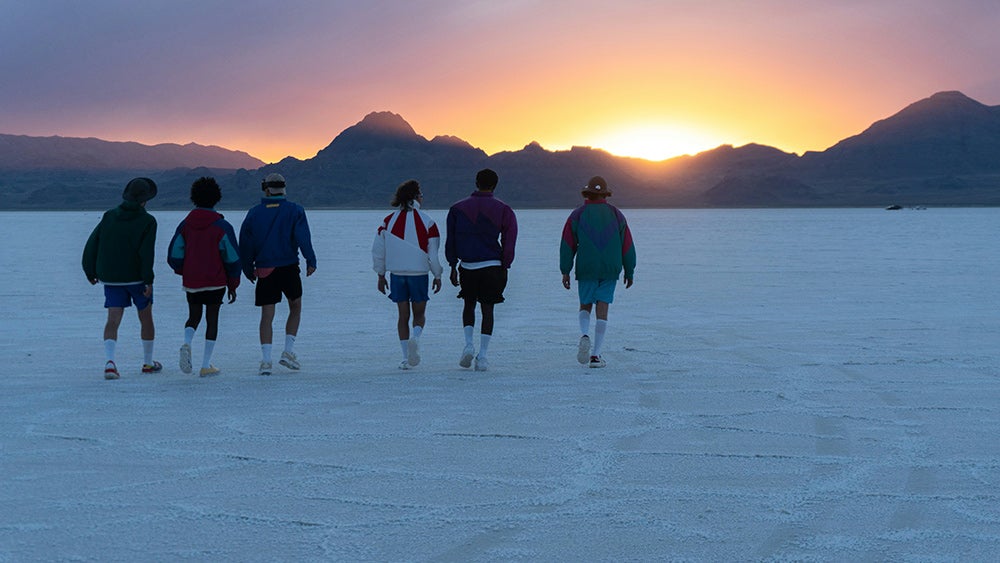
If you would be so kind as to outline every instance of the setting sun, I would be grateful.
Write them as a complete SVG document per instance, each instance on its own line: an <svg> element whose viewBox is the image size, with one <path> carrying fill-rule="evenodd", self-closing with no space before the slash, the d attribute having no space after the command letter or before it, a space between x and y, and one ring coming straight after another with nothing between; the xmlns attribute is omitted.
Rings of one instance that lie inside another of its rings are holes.
<svg viewBox="0 0 1000 563"><path fill-rule="evenodd" d="M591 145L596 148L600 148L618 156L636 157L653 161L658 161L686 154L694 154L717 147L725 142L706 133L682 126L650 124L648 125L638 125L611 131L593 137Z"/></svg>

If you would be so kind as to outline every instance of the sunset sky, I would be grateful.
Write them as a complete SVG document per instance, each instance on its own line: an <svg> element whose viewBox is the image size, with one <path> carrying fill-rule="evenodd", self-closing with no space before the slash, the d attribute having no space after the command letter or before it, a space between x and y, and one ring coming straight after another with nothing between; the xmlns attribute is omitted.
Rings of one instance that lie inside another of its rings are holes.
<svg viewBox="0 0 1000 563"><path fill-rule="evenodd" d="M245 151L270 163L289 155L308 159L372 110L398 112L423 136L455 135L490 153L518 149L535 140L551 151L583 144L614 153L659 159L728 144L764 143L791 152L821 150L916 101L943 90L959 90L987 105L1000 105L1000 2L993 0L764 0L744 1L632 0L340 1L188 0L154 1L0 0L0 133L86 137L151 144L166 142L211 144Z"/></svg>

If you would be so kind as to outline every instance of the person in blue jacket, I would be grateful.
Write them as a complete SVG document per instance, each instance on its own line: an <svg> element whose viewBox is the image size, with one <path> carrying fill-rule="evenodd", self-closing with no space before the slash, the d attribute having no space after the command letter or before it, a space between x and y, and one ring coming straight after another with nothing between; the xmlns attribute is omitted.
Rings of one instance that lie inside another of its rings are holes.
<svg viewBox="0 0 1000 563"><path fill-rule="evenodd" d="M168 248L168 263L175 273L182 276L182 284L188 304L189 312L184 331L184 344L180 347L179 366L182 372L188 374L192 372L191 345L204 308L206 327L204 351L199 376L204 377L217 375L221 371L210 363L218 335L218 321L223 298L228 294L229 304L235 301L241 273L238 244L233 227L213 208L221 199L221 190L214 178L202 176L192 184L190 198L195 207L178 226Z"/></svg>
<svg viewBox="0 0 1000 563"><path fill-rule="evenodd" d="M311 242L311 235L305 212L302 206L287 200L285 179L280 174L270 173L262 182L263 197L260 203L249 210L241 226L239 237L239 248L243 273L252 283L256 283L255 304L261 308L260 337L262 356L259 373L264 376L272 374L272 325L276 305L284 295L289 305L289 312L285 327L285 345L279 363L292 371L300 369L300 364L294 351L294 345L301 317L301 300L303 292L299 259L299 251L306 260L306 275L310 276L315 272L317 263Z"/></svg>

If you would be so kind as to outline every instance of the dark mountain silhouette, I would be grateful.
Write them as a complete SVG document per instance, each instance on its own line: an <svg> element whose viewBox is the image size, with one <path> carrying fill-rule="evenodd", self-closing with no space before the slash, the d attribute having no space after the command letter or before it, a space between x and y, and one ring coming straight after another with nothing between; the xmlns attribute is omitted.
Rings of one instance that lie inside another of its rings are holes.
<svg viewBox="0 0 1000 563"><path fill-rule="evenodd" d="M47 170L14 171L0 176L0 193L4 208L104 208L116 202L122 186L142 168L162 186L154 205L163 208L187 208L189 184L200 175L216 175L223 187L223 208L245 208L258 200L260 179L270 171L285 174L292 199L312 207L386 207L397 184L413 177L422 183L427 207L442 208L473 191L474 174L485 166L499 171L498 197L518 207L573 207L581 200L579 192L590 176L601 174L613 185L615 203L623 206L680 207L751 206L884 206L891 203L947 205L1000 205L1000 107L984 105L958 92L941 92L914 104L822 152L808 152L802 157L763 145L723 146L702 153L656 162L615 156L590 146L550 152L534 141L520 150L489 154L454 136L422 137L399 114L375 111L339 134L313 158L301 160L290 157L271 165L227 171L219 167L158 169L147 163L124 170L71 169L51 170L69 158L62 154L49 155ZM3 158L9 162L23 162L26 157L15 154Z"/></svg>
<svg viewBox="0 0 1000 563"><path fill-rule="evenodd" d="M244 152L225 149L217 146L206 146L190 143L183 145L167 143L149 146L134 142L114 142L93 138L53 137L40 137L0 134L0 170L77 170L81 171L127 169L164 170L183 167L192 168L201 166L223 169L256 168L262 166L264 162Z"/></svg>

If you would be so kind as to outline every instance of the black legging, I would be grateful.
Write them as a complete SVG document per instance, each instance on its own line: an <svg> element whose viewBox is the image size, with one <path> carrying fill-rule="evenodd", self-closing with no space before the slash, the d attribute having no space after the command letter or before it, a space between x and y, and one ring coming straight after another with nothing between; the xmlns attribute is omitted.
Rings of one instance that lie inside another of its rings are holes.
<svg viewBox="0 0 1000 563"><path fill-rule="evenodd" d="M490 303L481 303L482 318L481 329L481 334L488 335L492 335L494 322L494 304ZM463 311L463 326L473 326L475 323L475 315L476 301L473 299L465 299Z"/></svg>
<svg viewBox="0 0 1000 563"><path fill-rule="evenodd" d="M206 333L206 340L214 341L217 340L218 330L218 322L221 305L205 305ZM197 329L201 320L202 312L202 308L201 304L188 303L189 309L189 316L185 326Z"/></svg>

